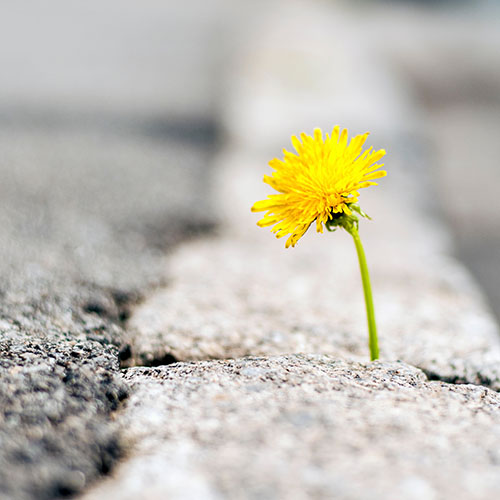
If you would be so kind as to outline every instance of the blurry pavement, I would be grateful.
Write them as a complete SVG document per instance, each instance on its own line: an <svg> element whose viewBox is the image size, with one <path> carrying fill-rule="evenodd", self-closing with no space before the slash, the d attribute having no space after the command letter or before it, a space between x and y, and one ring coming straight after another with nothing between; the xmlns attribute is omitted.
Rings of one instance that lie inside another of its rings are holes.
<svg viewBox="0 0 500 500"><path fill-rule="evenodd" d="M380 26L384 34L376 43L382 46L420 105L422 118L420 132L434 152L433 160L435 165L432 177L439 203L454 236L457 253L471 270L487 294L496 318L500 319L500 144L498 140L500 132L500 3L483 1L458 3L450 2L418 9L413 6L388 2L385 8L373 8L373 23Z"/></svg>
<svg viewBox="0 0 500 500"><path fill-rule="evenodd" d="M3 0L1 4L0 29L1 36L0 61L2 72L0 99L3 112L6 107L30 111L41 109L103 113L138 116L150 119L156 118L205 120L212 119L220 88L220 75L232 47L226 40L233 39L235 29L229 19L237 20L234 14L240 12L225 0L217 0L207 3L191 0L182 3L147 0L139 3L129 0L90 1L82 3L53 0L43 5L24 1Z"/></svg>
<svg viewBox="0 0 500 500"><path fill-rule="evenodd" d="M223 65L232 55L226 39L232 39L231 2L125 2L121 1L76 3L55 0L45 3L0 1L0 288L0 498L51 498L79 491L101 474L108 472L123 451L111 414L129 393L119 374L119 363L131 355L123 325L131 306L153 287L165 282L162 259L179 241L213 229L207 181L219 134L216 119Z"/></svg>
<svg viewBox="0 0 500 500"><path fill-rule="evenodd" d="M243 164L237 153L244 150L259 186L267 154L288 144L290 133L343 123L353 131L372 129L371 143L393 145L395 164L407 158L408 177L403 169L390 171L388 186L415 179L416 196L400 205L414 208L423 198L422 214L413 220L426 237L412 242L423 262L428 248L450 251L448 234L433 217L440 206L455 230L459 251L476 272L494 302L498 287L498 208L497 131L499 47L496 10L458 8L442 11L408 2L345 2L328 16L314 18L319 27L305 23L302 37L288 37L264 21L277 6L272 22L280 26L293 19L295 2L204 2L120 1L76 3L57 0L44 3L1 1L0 30L0 246L1 308L0 331L0 498L51 498L81 491L111 469L124 452L128 429L116 425L113 413L131 390L120 374L119 363L129 361L134 348L148 350L152 345L130 340L130 315L175 275L166 270L165 257L190 237L213 233L221 207L235 196L244 176L215 185L212 164L234 175ZM445 358L450 337L432 336L436 324L451 336L459 323L461 335L454 348L470 349L465 332L478 331L473 369L460 365L433 375L495 386L499 381L488 370L488 344L495 329L474 286L453 263L451 279L422 275L418 307L403 274L398 277L405 298L386 302L381 315L394 330L411 310L422 332ZM336 332L343 357L360 355L364 332L345 309ZM260 346L262 354L286 340L299 338L293 349L317 349L299 330L288 337L277 331ZM245 207L245 216L231 213L233 233L257 231ZM273 42L267 48L257 30L244 45L247 29L254 19L264 20L263 32ZM216 253L204 277L218 276L216 263L231 270L231 262ZM206 253L192 255L185 245L173 261L195 263ZM196 352L208 357L227 354L227 345L219 344L215 353L196 343ZM316 338L332 347L331 331L324 328ZM361 63L368 42L375 57L364 67ZM152 350L139 357L154 364L163 362ZM444 302L428 303L428 283ZM253 53L259 62L259 79L246 78L252 74ZM323 51L320 33L328 32L332 43ZM441 304L450 304L451 314L439 314ZM197 308L191 317L207 326ZM407 227L397 233L404 248ZM490 466L479 445L473 451ZM196 330L196 334L212 336L211 328ZM303 282L290 290L300 298ZM414 349L431 366L437 362ZM237 340L236 349L255 347ZM210 282L205 296L211 298L215 289ZM393 279L397 279L398 259L394 259ZM389 355L400 351L386 342ZM333 95L336 106L328 109L329 95ZM229 187L227 198L221 196L221 186ZM353 37L352 19L361 38ZM262 234L275 247L281 244ZM317 57L307 57L312 46ZM349 274L352 266L337 270ZM192 303L186 293L180 300ZM210 238L200 244L211 247Z"/></svg>
<svg viewBox="0 0 500 500"><path fill-rule="evenodd" d="M409 31L397 11L382 11L356 3L285 1L269 5L235 64L221 118L227 132L225 146L217 156L211 183L216 213L221 222L217 235L183 243L165 260L170 283L155 290L133 310L127 323L136 362L155 366L130 368L124 377L135 391L117 418L124 425L132 451L109 478L90 490L85 499L186 498L221 499L231 498L454 499L492 499L500 487L498 471L500 384L500 336L479 290L462 264L454 258L455 247L441 215L443 197L436 183L435 137L427 130L427 112L406 69L397 61L398 44L389 42L395 28ZM317 235L311 230L294 249L288 249L269 232L255 226L258 215L249 213L250 205L269 191L261 182L267 161L290 144L289 135L319 125L328 131L334 120L348 127L351 134L371 130L369 145L386 147L388 177L362 195L362 205L375 220L359 224L373 278L381 347L381 362L369 363L362 292L352 242L344 233ZM411 9L407 23L433 19L428 12Z"/></svg>

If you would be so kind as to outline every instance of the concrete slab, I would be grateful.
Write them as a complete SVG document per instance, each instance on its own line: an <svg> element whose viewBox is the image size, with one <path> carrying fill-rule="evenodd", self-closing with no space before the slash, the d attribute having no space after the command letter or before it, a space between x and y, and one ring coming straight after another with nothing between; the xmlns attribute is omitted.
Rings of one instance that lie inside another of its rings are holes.
<svg viewBox="0 0 500 500"><path fill-rule="evenodd" d="M498 466L500 399L497 393L481 387L429 382L421 371L403 363L358 363L317 355L291 355L274 357L181 363L155 368L128 369L125 379L131 384L133 392L122 415L133 452L132 456L115 471L111 478L86 494L84 500L145 498L152 499L250 499L265 498L322 499L331 498L354 499L481 499L494 498L499 487Z"/></svg>

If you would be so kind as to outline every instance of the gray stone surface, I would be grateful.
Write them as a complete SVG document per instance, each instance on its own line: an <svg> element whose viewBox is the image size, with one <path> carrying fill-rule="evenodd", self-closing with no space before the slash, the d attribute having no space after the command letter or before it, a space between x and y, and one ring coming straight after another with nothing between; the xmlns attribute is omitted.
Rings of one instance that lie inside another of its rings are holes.
<svg viewBox="0 0 500 500"><path fill-rule="evenodd" d="M441 197L433 176L435 165L425 116L408 83L429 72L421 47L398 43L408 8L377 9L373 3L284 1L254 2L167 3L151 0L143 4L113 2L75 6L57 1L26 14L21 3L0 17L0 64L5 74L0 83L0 198L2 298L0 316L0 498L45 499L86 491L85 498L183 498L313 498L490 499L498 492L499 398L488 387L500 390L500 345L497 328L475 283L453 255L453 245L440 217ZM374 282L383 362L367 363L366 326L357 266L352 244L346 235L307 235L296 249L285 251L281 242L257 227L249 205L265 194L261 180L267 161L289 143L289 134L339 123L354 133L374 130L369 144L387 149L388 178L362 196L363 206L375 219L361 226ZM456 73L463 80L491 71L485 58ZM226 147L214 157L213 142L218 138L213 109L221 113ZM166 364L177 359L197 362L118 371L122 363ZM447 37L442 23L457 20L437 17L429 47ZM238 45L255 13L261 22L250 30L244 49ZM213 227L219 221L216 235L192 239ZM449 87L433 82L437 99ZM93 487L95 480L110 472L110 478ZM414 74L401 64L414 61ZM476 40L471 46L481 50L488 48ZM204 358L235 358L213 362ZM206 170L215 159L216 171ZM218 85L228 75L226 88Z"/></svg>
<svg viewBox="0 0 500 500"><path fill-rule="evenodd" d="M186 138L184 143L137 132L123 133L115 128L105 131L66 126L68 120L63 117L62 123L45 125L44 121L27 126L9 123L0 125L0 167L2 171L0 219L2 227L0 251L1 299L0 339L1 357L0 494L10 498L48 498L78 490L109 469L120 454L119 439L109 417L128 392L118 373L119 358L126 359L130 352L123 326L130 306L147 290L164 279L161 273L163 253L194 231L205 230L210 227L206 212L206 198L201 188L207 169L211 143Z"/></svg>
<svg viewBox="0 0 500 500"><path fill-rule="evenodd" d="M470 268L486 292L492 309L498 320L500 316L500 229L500 198L498 190L500 183L500 175L496 159L500 151L497 139L500 129L500 83L496 101L492 100L489 104L476 105L472 102L456 103L436 109L432 117L433 127L439 139L436 144L439 161L442 166L439 176L440 188L445 198L444 203L447 220L455 236L460 256ZM477 210L471 210L469 205L460 193L468 192L471 186L477 186L481 191L482 200ZM500 62L492 63L495 68L500 66ZM497 53L500 53L500 42L497 46Z"/></svg>
<svg viewBox="0 0 500 500"><path fill-rule="evenodd" d="M125 378L134 390L121 417L126 423L133 455L117 469L110 479L89 492L84 500L146 498L151 499L258 499L265 498L328 499L480 499L495 498L499 487L500 399L497 393L481 387L429 382L421 371L403 363L359 363L318 355L290 355L286 356L175 364L167 367L129 369Z"/></svg>
<svg viewBox="0 0 500 500"><path fill-rule="evenodd" d="M164 280L161 273L163 252L193 231L205 230L209 221L201 209L205 199L199 189L207 166L207 146L193 143L184 149L166 140L140 139L63 131L25 131L0 129L2 182L0 273L2 279L0 313L0 498L52 498L80 490L101 474L108 472L121 452L118 433L109 416L128 392L118 373L119 358L126 359L130 351L122 325L130 307L146 289Z"/></svg>
<svg viewBox="0 0 500 500"><path fill-rule="evenodd" d="M110 414L128 394L128 388L118 374L118 362L116 350L90 340L74 341L68 332L66 341L56 338L24 340L14 337L0 342L0 441L1 449L0 498L5 499L29 498L48 499L67 496L82 489L100 475L108 472L123 452L116 426L110 422Z"/></svg>
<svg viewBox="0 0 500 500"><path fill-rule="evenodd" d="M123 324L131 306L153 287L164 282L163 257L181 240L213 228L205 185L218 132L212 114L216 100L214 78L219 78L216 58L222 56L220 30L222 2L204 14L151 1L148 8L113 2L103 6L96 1L77 6L55 1L40 9L10 2L0 17L0 64L3 74L0 84L0 281L0 498L10 499L46 499L73 494L108 472L123 451L112 415L129 391L119 375L119 363L131 355ZM183 102L173 94L183 80L193 83L182 87ZM192 46L190 30L195 28L200 39Z"/></svg>

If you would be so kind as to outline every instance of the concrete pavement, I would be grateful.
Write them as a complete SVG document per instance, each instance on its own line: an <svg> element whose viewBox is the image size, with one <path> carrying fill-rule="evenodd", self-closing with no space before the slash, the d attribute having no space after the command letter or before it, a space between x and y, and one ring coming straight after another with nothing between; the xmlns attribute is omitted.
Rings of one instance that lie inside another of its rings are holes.
<svg viewBox="0 0 500 500"><path fill-rule="evenodd" d="M233 73L223 121L229 139L216 161L212 181L216 214L220 223L217 235L182 244L166 261L170 284L155 291L135 308L128 322L133 358L139 364L161 365L156 368L129 368L125 377L132 384L133 394L119 415L129 432L130 458L122 462L109 479L89 491L84 499L113 498L211 498L490 499L498 489L497 434L500 340L497 326L470 274L454 256L453 240L442 220L438 187L434 181L433 153L421 122L425 117L406 82L393 67L387 45L372 42L373 25L359 6L298 2L275 2L258 25ZM332 119L349 127L351 134L373 129L369 145L386 148L388 177L362 195L362 206L375 220L360 224L372 271L380 333L382 363L369 364L362 294L352 242L346 234L307 234L294 249L285 250L269 231L257 228L248 207L267 192L261 180L267 161L289 145L289 134L332 125ZM180 362L165 367L165 360Z"/></svg>
<svg viewBox="0 0 500 500"><path fill-rule="evenodd" d="M180 241L213 227L205 185L218 134L213 118L219 57L226 53L218 17L225 3L196 11L152 1L139 7L132 2L71 4L55 1L43 6L4 1L0 18L0 171L0 218L2 229L0 237L1 314L0 325L0 497L8 499L49 499L79 492L101 475L108 473L123 452L122 439L112 416L129 391L120 376L119 365L131 355L124 324L132 305L152 288L165 281L162 257Z"/></svg>
<svg viewBox="0 0 500 500"><path fill-rule="evenodd" d="M0 101L2 259L0 265L3 282L1 336L1 495L6 498L51 498L82 492L85 498L403 498L492 499L498 489L498 402L500 346L497 327L474 280L454 255L453 240L441 217L431 138L424 125L426 117L399 56L420 54L404 35L404 10L379 10L362 3L271 2L264 5L194 2L183 7L150 1L140 7L130 2L73 7L58 1L26 18L22 4L15 4L2 19L0 62L6 70ZM369 364L363 303L352 242L343 234L307 235L296 249L285 251L269 232L256 227L249 206L264 195L262 177L268 160L289 145L289 134L337 124L349 127L351 134L371 129L370 144L388 149L388 178L362 196L363 208L375 218L361 227L373 275L383 362ZM120 370L120 364L161 365ZM409 11L431 24L425 10ZM443 18L434 33L446 37Z"/></svg>

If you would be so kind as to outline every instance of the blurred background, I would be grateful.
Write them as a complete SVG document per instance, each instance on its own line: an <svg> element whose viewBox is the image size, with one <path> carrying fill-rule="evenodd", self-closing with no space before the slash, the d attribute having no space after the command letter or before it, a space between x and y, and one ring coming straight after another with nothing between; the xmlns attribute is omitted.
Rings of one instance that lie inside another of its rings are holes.
<svg viewBox="0 0 500 500"><path fill-rule="evenodd" d="M133 1L129 0L52 0L41 2L0 0L0 178L1 268L4 276L13 276L29 264L31 270L72 273L81 279L99 283L128 286L133 274L123 270L142 267L146 274L150 262L143 255L165 251L188 233L212 230L210 195L206 188L215 154L228 137L219 118L226 113L229 78L243 50L248 50L248 33L259 25L268 8L281 8L286 17L288 3L240 0ZM459 257L469 266L486 292L498 318L500 307L500 1L310 0L330 10L332 19L359 19L360 29L355 52L376 48L380 63L389 68L384 83L397 101L401 83L415 104L407 121L420 125L406 133L417 134L431 153L433 186L439 207L453 232ZM350 70L367 78L353 57ZM332 110L332 125L338 121Z"/></svg>

